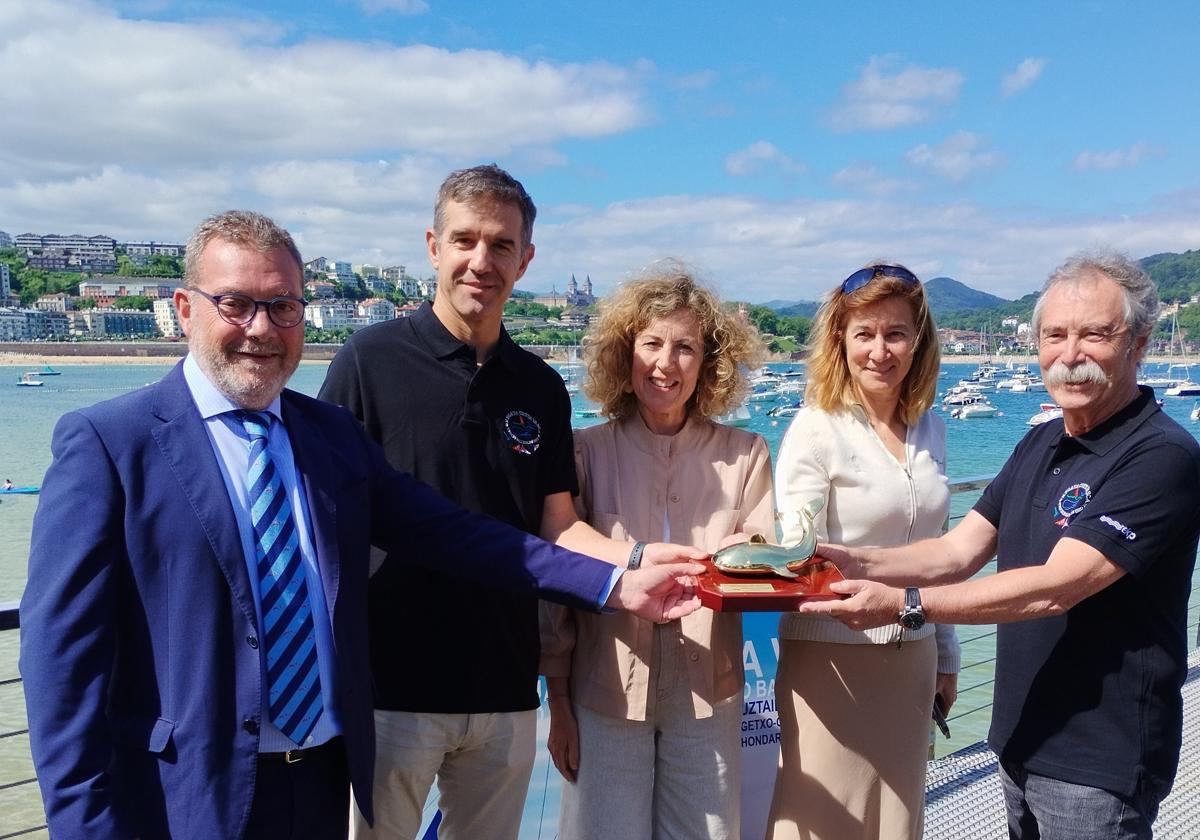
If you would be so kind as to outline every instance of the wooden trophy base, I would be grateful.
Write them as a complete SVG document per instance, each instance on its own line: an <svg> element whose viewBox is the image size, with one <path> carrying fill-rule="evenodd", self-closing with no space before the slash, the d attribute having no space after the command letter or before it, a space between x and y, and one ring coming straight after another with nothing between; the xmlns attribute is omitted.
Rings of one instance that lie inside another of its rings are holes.
<svg viewBox="0 0 1200 840"><path fill-rule="evenodd" d="M828 590L829 583L844 579L837 567L830 561L815 559L808 562L797 571L798 577L794 579L784 578L773 573L732 575L719 569L709 560L700 561L709 569L706 574L698 576L699 590L698 594L703 606L718 612L775 611L792 611L804 600L815 597L840 597Z"/></svg>

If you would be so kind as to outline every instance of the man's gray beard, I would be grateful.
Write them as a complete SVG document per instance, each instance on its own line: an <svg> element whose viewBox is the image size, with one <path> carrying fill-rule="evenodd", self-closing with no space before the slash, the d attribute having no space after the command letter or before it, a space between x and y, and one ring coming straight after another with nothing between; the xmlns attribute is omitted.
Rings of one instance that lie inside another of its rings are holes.
<svg viewBox="0 0 1200 840"><path fill-rule="evenodd" d="M290 366L282 370L278 375L255 377L240 375L220 349L215 355L209 354L207 346L197 346L191 350L197 357L197 361L217 389L238 406L254 410L264 410L281 392L298 365L299 359L294 360Z"/></svg>
<svg viewBox="0 0 1200 840"><path fill-rule="evenodd" d="M1047 387L1054 387L1073 384L1094 384L1100 386L1108 384L1108 378L1103 369L1094 361L1089 358L1074 367L1069 367L1060 360L1056 361L1044 372L1044 381Z"/></svg>

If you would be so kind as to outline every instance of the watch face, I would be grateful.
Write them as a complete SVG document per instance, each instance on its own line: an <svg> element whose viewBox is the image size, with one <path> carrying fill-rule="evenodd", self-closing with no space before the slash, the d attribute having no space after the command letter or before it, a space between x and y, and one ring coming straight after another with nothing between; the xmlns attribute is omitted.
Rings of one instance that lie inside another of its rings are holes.
<svg viewBox="0 0 1200 840"><path fill-rule="evenodd" d="M910 611L907 610L900 615L899 622L905 629L914 630L921 629L925 623L925 618L922 612L918 609Z"/></svg>

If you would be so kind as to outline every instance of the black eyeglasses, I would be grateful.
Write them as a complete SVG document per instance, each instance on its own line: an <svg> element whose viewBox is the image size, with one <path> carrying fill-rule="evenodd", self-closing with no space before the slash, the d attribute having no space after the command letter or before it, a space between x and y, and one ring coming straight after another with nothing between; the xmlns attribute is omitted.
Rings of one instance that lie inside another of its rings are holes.
<svg viewBox="0 0 1200 840"><path fill-rule="evenodd" d="M256 300L245 294L234 293L211 295L199 289L189 287L188 292L195 292L213 303L220 317L229 324L240 326L246 326L254 320L260 307L266 310L269 319L276 327L289 328L299 325L304 319L306 300L289 296L277 296L269 300Z"/></svg>
<svg viewBox="0 0 1200 840"><path fill-rule="evenodd" d="M850 294L867 285L877 277L883 276L898 279L907 285L919 285L920 281L916 276L906 269L898 266L886 265L877 265L858 270L847 277L841 285L842 294Z"/></svg>

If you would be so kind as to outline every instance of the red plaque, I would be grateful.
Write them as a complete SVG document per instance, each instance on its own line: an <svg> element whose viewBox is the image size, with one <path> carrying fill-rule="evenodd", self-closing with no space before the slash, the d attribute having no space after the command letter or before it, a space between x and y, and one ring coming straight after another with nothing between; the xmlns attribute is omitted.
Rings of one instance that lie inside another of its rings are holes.
<svg viewBox="0 0 1200 840"><path fill-rule="evenodd" d="M816 596L839 597L828 589L830 583L844 579L837 567L831 562L814 558L797 570L798 577L794 579L784 578L773 573L732 575L719 569L709 560L701 561L709 568L706 574L698 576L699 595L702 605L718 612L773 611L792 611L804 600Z"/></svg>

